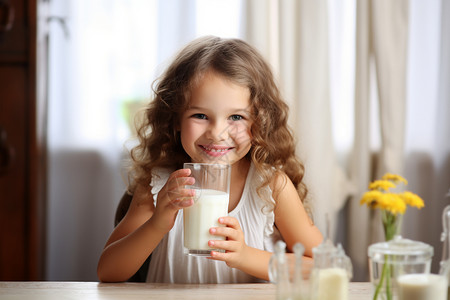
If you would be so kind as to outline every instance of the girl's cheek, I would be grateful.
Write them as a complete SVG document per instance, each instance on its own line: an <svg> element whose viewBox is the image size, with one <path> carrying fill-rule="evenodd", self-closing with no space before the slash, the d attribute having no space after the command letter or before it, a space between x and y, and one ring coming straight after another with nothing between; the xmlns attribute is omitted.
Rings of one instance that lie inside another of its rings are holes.
<svg viewBox="0 0 450 300"><path fill-rule="evenodd" d="M249 128L245 126L241 126L241 127L236 128L234 136L234 138L239 144L250 143L252 138Z"/></svg>

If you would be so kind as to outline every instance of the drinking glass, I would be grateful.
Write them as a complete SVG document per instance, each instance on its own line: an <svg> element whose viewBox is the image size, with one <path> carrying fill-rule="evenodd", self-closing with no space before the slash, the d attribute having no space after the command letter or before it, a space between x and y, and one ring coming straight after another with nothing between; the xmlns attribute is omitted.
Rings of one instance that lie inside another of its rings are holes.
<svg viewBox="0 0 450 300"><path fill-rule="evenodd" d="M183 168L191 170L191 176L195 178L195 184L185 187L195 190L194 203L192 206L183 209L184 227L184 246L186 254L196 256L209 256L212 250L221 251L221 250L209 247L208 240L215 240L224 239L223 237L211 235L209 231L211 227L224 226L218 223L218 218L228 215L228 209L231 171L231 166L226 164L189 163L185 163Z"/></svg>

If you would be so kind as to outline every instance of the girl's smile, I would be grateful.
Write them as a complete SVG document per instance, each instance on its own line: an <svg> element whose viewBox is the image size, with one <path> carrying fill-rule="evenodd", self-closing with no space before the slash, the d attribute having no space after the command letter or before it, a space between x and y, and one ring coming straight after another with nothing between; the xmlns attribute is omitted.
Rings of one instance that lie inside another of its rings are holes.
<svg viewBox="0 0 450 300"><path fill-rule="evenodd" d="M251 133L250 131L252 122L250 112L250 93L248 88L233 83L217 73L209 70L192 90L188 109L182 115L180 128L181 132L181 141L184 149L194 162L213 162L233 164L245 156L251 148Z"/></svg>
<svg viewBox="0 0 450 300"><path fill-rule="evenodd" d="M234 148L232 147L208 145L199 145L199 146L206 154L214 157L218 157L222 156L226 154Z"/></svg>

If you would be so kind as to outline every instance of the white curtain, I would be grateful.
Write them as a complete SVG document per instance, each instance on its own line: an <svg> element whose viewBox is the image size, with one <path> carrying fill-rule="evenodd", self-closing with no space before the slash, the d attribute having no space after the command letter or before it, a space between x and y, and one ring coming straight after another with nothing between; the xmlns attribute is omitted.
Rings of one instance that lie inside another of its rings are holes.
<svg viewBox="0 0 450 300"><path fill-rule="evenodd" d="M333 144L331 117L329 72L330 74L329 52L328 13L326 0L312 1L295 1L247 0L246 5L246 24L245 39L257 47L271 64L278 79L283 94L290 107L290 125L294 130L298 143L298 154L304 163L306 168L305 176L313 206L314 221L324 234L326 230L326 215L330 221L330 238L334 238L337 221L337 214L344 204L348 193L351 187L345 177L343 170L339 167Z"/></svg>
<svg viewBox="0 0 450 300"><path fill-rule="evenodd" d="M355 139L350 171L357 190L349 205L349 217L348 250L353 259L355 274L356 278L367 277L367 248L369 244L380 240L380 219L378 213L370 213L367 209L362 212L359 202L360 197L367 189L368 182L388 172L399 174L404 174L403 169L404 139L406 96L406 73L408 22L408 1L384 1L358 0L357 5L355 96ZM375 129L380 137L380 143L375 150L371 142L371 127ZM375 116L379 120L376 128L371 120ZM371 105L371 101L375 101L377 110Z"/></svg>
<svg viewBox="0 0 450 300"><path fill-rule="evenodd" d="M382 239L380 220L378 214L363 215L357 202L360 196L366 189L364 178L371 179L377 178L387 171L401 174L409 180L408 189L420 195L425 200L425 208L419 211L414 208L409 208L403 220L402 235L406 238L422 241L431 244L434 248L432 272L438 272L442 249L439 235L442 231L441 216L444 207L449 203L445 201L445 196L450 186L450 122L448 117L450 113L449 76L449 14L448 1L430 1L426 3L417 0L405 1L360 1L358 3L358 23L360 31L357 35L357 51L362 55L372 55L374 68L372 78L367 78L367 69L364 71L365 77L360 77L361 68L356 69L356 81L355 108L357 109L355 126L366 129L364 134L355 133L355 150L353 159L360 158L352 165L352 180L356 183L358 190L349 206L348 247L354 263L357 278L363 280L368 279L366 250L368 245ZM361 32L366 20L372 20L367 34L369 47L365 48L361 44L365 34ZM362 58L357 56L357 62L366 62L365 69L372 67L367 61L367 57ZM369 133L371 141L358 140ZM370 125L363 119L367 116L373 118ZM374 101L379 104L372 107Z"/></svg>
<svg viewBox="0 0 450 300"><path fill-rule="evenodd" d="M128 132L125 119L121 117L121 100L148 95L152 67L156 60L154 18L147 18L156 7L155 1L134 1L134 7L123 1L55 1L51 3L52 15L65 18L65 27L56 21L51 23L49 55L49 163L49 190L47 221L47 280L96 280L96 265L101 250L113 225L113 219L116 206L125 187L121 163L123 148ZM142 38L143 32L142 28L146 28L146 39Z"/></svg>
<svg viewBox="0 0 450 300"><path fill-rule="evenodd" d="M425 207L420 211L412 209L406 214L403 227L403 235L409 238L426 242L434 246L434 256L432 268L434 272L438 271L442 253L442 248L440 237L442 230L441 216L444 207L450 204L450 187L450 18L450 2L446 0L436 0L425 2L418 0L411 0L410 21L410 30L408 68L408 98L405 152L405 173L409 179L409 186L417 193L423 197L425 202Z"/></svg>
<svg viewBox="0 0 450 300"><path fill-rule="evenodd" d="M449 83L449 28L448 1L437 0L425 3L418 0L294 1L246 0L246 39L258 47L274 67L285 95L291 107L291 124L299 140L299 154L306 166L306 178L315 206L315 220L320 229L325 232L324 213L330 216L332 229L331 234L335 242L342 242L353 262L355 274L354 280L368 280L367 251L368 244L381 240L381 223L377 214L359 205L359 198L367 188L369 182L387 171L402 174L410 181L408 188L424 198L427 207L418 213L412 207L404 217L403 233L405 237L430 243L435 249L432 271L436 272L441 253L440 234L441 230L440 215L445 204L444 197L450 185L449 146L450 140ZM355 91L348 93L350 87Z"/></svg>

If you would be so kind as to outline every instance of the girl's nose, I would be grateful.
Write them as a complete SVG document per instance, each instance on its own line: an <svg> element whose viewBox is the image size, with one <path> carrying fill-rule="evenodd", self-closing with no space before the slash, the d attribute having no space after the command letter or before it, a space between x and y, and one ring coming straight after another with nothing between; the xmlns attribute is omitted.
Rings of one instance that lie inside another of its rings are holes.
<svg viewBox="0 0 450 300"><path fill-rule="evenodd" d="M213 140L215 142L226 140L228 135L228 124L224 124L220 122L214 122L209 126L207 134L209 139Z"/></svg>

